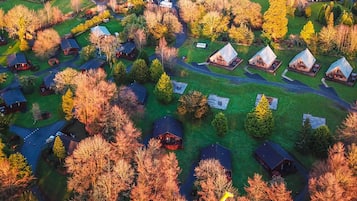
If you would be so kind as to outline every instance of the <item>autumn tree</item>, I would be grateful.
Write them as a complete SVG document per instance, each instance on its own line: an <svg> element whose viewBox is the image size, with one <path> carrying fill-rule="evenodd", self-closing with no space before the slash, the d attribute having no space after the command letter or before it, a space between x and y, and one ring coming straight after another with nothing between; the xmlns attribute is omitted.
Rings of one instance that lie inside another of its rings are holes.
<svg viewBox="0 0 357 201"><path fill-rule="evenodd" d="M102 68L97 70L90 70L83 73L79 74L75 77L75 84L76 88L75 92L75 96L73 100L74 112L74 116L81 122L86 125L86 129L90 135L98 134L97 132L101 131L98 124L103 120L99 121L102 117L104 111L110 110L110 102L114 97L117 91L115 83L113 83L106 81L106 73Z"/></svg>
<svg viewBox="0 0 357 201"><path fill-rule="evenodd" d="M210 107L209 108L207 97L200 92L198 91L190 91L189 93L181 96L178 101L179 103L177 110L180 115L184 115L188 114L194 118L199 119L205 116L209 111Z"/></svg>
<svg viewBox="0 0 357 201"><path fill-rule="evenodd" d="M106 60L109 64L111 68L112 67L113 61L115 54L116 51L120 45L120 44L116 36L112 35L99 36L94 33L91 33L90 36L90 42L98 48L100 54L103 52L105 55Z"/></svg>
<svg viewBox="0 0 357 201"><path fill-rule="evenodd" d="M178 17L171 12L170 9L164 8L161 7L155 4L148 4L146 10L144 11L144 15L148 29L148 30L155 39L159 39L164 37L168 39L178 33L182 32L182 26L178 19Z"/></svg>
<svg viewBox="0 0 357 201"><path fill-rule="evenodd" d="M129 163L113 154L113 146L99 135L86 138L79 143L73 154L66 158L65 163L69 174L71 175L68 180L68 189L73 190L78 197L82 200L84 199L97 200L117 200L120 193L129 190L132 184L134 177L134 170Z"/></svg>
<svg viewBox="0 0 357 201"><path fill-rule="evenodd" d="M200 34L201 29L199 25L199 21L203 16L205 13L205 9L203 5L199 5L197 2L193 2L190 0L181 0L177 2L177 4L180 9L179 8L180 13L180 17L186 22L189 28L189 30L194 37L198 37L201 33Z"/></svg>
<svg viewBox="0 0 357 201"><path fill-rule="evenodd" d="M286 1L284 0L269 0L270 5L268 9L264 14L263 19L263 23L262 27L263 31L262 35L268 39L274 41L274 42L284 38L288 30L287 26L288 24L288 20L286 16Z"/></svg>
<svg viewBox="0 0 357 201"><path fill-rule="evenodd" d="M125 86L121 86L118 91L119 91L117 100L118 104L118 106L124 110L129 116L136 117L141 117L144 113L145 109L144 105L140 104L139 100L138 102L138 98L135 94L129 87Z"/></svg>
<svg viewBox="0 0 357 201"><path fill-rule="evenodd" d="M21 195L25 191L29 189L34 179L35 179L32 173L31 169L26 160L24 156L19 153L14 153L16 154L11 154L9 158L4 157L0 157L0 200L17 200ZM0 149L0 154L2 151Z"/></svg>
<svg viewBox="0 0 357 201"><path fill-rule="evenodd" d="M145 46L147 42L147 36L145 30L143 29L138 28L134 33L134 41L140 52L142 50L143 46Z"/></svg>
<svg viewBox="0 0 357 201"><path fill-rule="evenodd" d="M150 73L150 80L155 83L157 83L161 76L164 72L164 70L163 66L159 60L158 59L154 59L151 64L149 69Z"/></svg>
<svg viewBox="0 0 357 201"><path fill-rule="evenodd" d="M217 159L208 159L206 160L201 160L198 165L194 170L195 171L194 176L195 174L196 180L195 185L197 189L197 193L199 197L199 200L219 200L223 196L226 191L231 193L237 196L239 191L235 188L234 188L231 180L228 180L227 175L224 168ZM234 200L232 199L226 199L229 200Z"/></svg>
<svg viewBox="0 0 357 201"><path fill-rule="evenodd" d="M312 21L309 20L303 27L300 33L300 38L304 40L307 45L309 45L312 37L313 37L315 33L314 26L312 22Z"/></svg>
<svg viewBox="0 0 357 201"><path fill-rule="evenodd" d="M64 93L69 89L74 90L75 88L75 84L77 75L79 75L79 72L72 68L69 67L57 73L56 74L54 79L55 87L55 91L60 93Z"/></svg>
<svg viewBox="0 0 357 201"><path fill-rule="evenodd" d="M332 21L332 22L328 23L328 25L322 28L319 33L318 37L318 41L319 47L320 48L322 52L328 52L335 48L335 42L334 42L337 33L333 25L333 14L332 16L331 14L329 22L330 21Z"/></svg>
<svg viewBox="0 0 357 201"><path fill-rule="evenodd" d="M145 83L148 81L149 77L149 69L146 63L143 59L138 59L133 62L130 74L131 79L140 83Z"/></svg>
<svg viewBox="0 0 357 201"><path fill-rule="evenodd" d="M262 96L258 104L253 110L252 112L248 113L245 122L245 129L249 135L254 136L252 137L263 138L269 136L272 132L274 125L274 120L272 112L270 108L269 102L265 95L262 95Z"/></svg>
<svg viewBox="0 0 357 201"><path fill-rule="evenodd" d="M232 39L237 43L239 44L250 45L253 43L254 39L254 33L244 24L240 24L240 26L239 27L233 26L228 30L229 36Z"/></svg>
<svg viewBox="0 0 357 201"><path fill-rule="evenodd" d="M29 34L31 39L32 36L34 36L35 32L39 27L40 26L40 22L34 10L29 10L29 9L23 5L20 4L15 6L10 10L8 11L4 17L5 26L6 30L11 38L15 38L17 37L20 41L20 47L21 45L23 50L25 48L22 46L28 46L26 39L27 34Z"/></svg>
<svg viewBox="0 0 357 201"><path fill-rule="evenodd" d="M328 148L333 145L334 141L334 139L333 135L329 130L329 128L325 125L324 125L317 128L313 131L311 136L310 139L310 144L309 146L312 153L317 156L322 157L326 156Z"/></svg>
<svg viewBox="0 0 357 201"><path fill-rule="evenodd" d="M65 148L62 141L59 136L56 136L54 142L53 147L52 149L55 156L61 161L66 157L66 153Z"/></svg>
<svg viewBox="0 0 357 201"><path fill-rule="evenodd" d="M227 117L223 114L225 113L220 112L218 113L217 113L211 123L214 128L215 128L216 132L219 136L224 136L228 131L228 122Z"/></svg>
<svg viewBox="0 0 357 201"><path fill-rule="evenodd" d="M348 146L347 160L349 165L349 166L353 172L354 175L357 175L357 144L354 143Z"/></svg>
<svg viewBox="0 0 357 201"><path fill-rule="evenodd" d="M5 14L4 10L0 8L0 28L2 32L3 32L5 25L5 23L4 18Z"/></svg>
<svg viewBox="0 0 357 201"><path fill-rule="evenodd" d="M41 27L45 27L49 25L53 25L63 21L63 14L61 10L57 7L56 6L52 6L50 2L48 0L47 2L42 5L44 5L43 9L41 9L37 11L37 15L39 19L41 26Z"/></svg>
<svg viewBox="0 0 357 201"><path fill-rule="evenodd" d="M43 58L48 58L54 55L57 50L59 45L61 41L60 37L56 30L55 30L51 28L43 31L39 31L37 34L37 41L36 39L32 49L38 57Z"/></svg>
<svg viewBox="0 0 357 201"><path fill-rule="evenodd" d="M0 73L0 84L4 83L5 82L6 82L8 75L7 73Z"/></svg>
<svg viewBox="0 0 357 201"><path fill-rule="evenodd" d="M113 77L115 81L118 85L126 83L127 79L127 73L125 64L121 61L120 61L116 63L113 68Z"/></svg>
<svg viewBox="0 0 357 201"><path fill-rule="evenodd" d="M344 120L341 124L337 131L338 135L338 138L346 144L350 144L355 143L357 144L357 112L353 111L351 111Z"/></svg>
<svg viewBox="0 0 357 201"><path fill-rule="evenodd" d="M159 101L165 103L169 103L172 101L173 97L173 85L169 76L164 72L161 76L156 85L154 91L154 93Z"/></svg>
<svg viewBox="0 0 357 201"><path fill-rule="evenodd" d="M252 29L260 29L262 26L263 21L261 11L261 5L258 3L252 2L248 0L241 0L232 4L232 13L234 16L234 22L236 25L243 24L249 25Z"/></svg>
<svg viewBox="0 0 357 201"><path fill-rule="evenodd" d="M148 36L147 32L146 21L143 15L138 16L135 14L129 14L131 15L127 15L122 19L121 23L123 27L123 31L119 33L119 37L122 42L129 40L134 40L135 43L139 50L145 45L147 41L146 40Z"/></svg>
<svg viewBox="0 0 357 201"><path fill-rule="evenodd" d="M314 165L310 173L309 186L310 199L313 201L328 200L343 200L350 201L355 200L355 197L357 178L349 166L348 161L346 157L345 149L342 143L338 143L328 150L328 157L325 161L320 161Z"/></svg>
<svg viewBox="0 0 357 201"><path fill-rule="evenodd" d="M334 41L338 50L343 53L353 56L357 51L357 40L355 36L356 36L357 32L357 25L350 26L344 25L340 25L336 27L336 32L339 34L336 34L336 37Z"/></svg>
<svg viewBox="0 0 357 201"><path fill-rule="evenodd" d="M148 142L148 147L139 149L135 154L135 162L137 165L137 176L136 185L132 188L131 193L131 200L164 200L181 201L185 200L183 196L181 196L179 192L178 179L178 175L180 171L176 157L174 153L167 153L161 148L161 144L159 140L153 139Z"/></svg>
<svg viewBox="0 0 357 201"><path fill-rule="evenodd" d="M220 13L215 11L210 11L212 12L208 12L200 21L200 23L202 27L202 35L207 37L211 39L211 41L215 41L222 33L228 30L228 28L229 18Z"/></svg>
<svg viewBox="0 0 357 201"><path fill-rule="evenodd" d="M71 89L67 89L66 93L62 96L62 109L65 115L65 119L68 120L72 119L73 117L73 93Z"/></svg>
<svg viewBox="0 0 357 201"><path fill-rule="evenodd" d="M80 57L86 61L90 60L90 59L95 57L95 55L96 47L93 45L86 45L88 46L84 46L81 50L80 53Z"/></svg>
<svg viewBox="0 0 357 201"><path fill-rule="evenodd" d="M70 1L72 10L76 12L77 13L80 11L82 3L82 0L72 0Z"/></svg>
<svg viewBox="0 0 357 201"><path fill-rule="evenodd" d="M159 43L155 50L155 52L159 57L161 60L162 65L168 67L172 68L173 63L177 57L178 53L178 49L177 48L168 46L167 42L166 42L165 38L160 38Z"/></svg>

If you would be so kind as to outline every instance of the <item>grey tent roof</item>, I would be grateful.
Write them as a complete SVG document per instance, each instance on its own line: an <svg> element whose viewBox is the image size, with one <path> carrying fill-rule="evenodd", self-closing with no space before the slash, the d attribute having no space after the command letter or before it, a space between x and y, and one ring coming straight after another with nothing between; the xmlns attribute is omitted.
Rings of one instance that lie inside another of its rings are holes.
<svg viewBox="0 0 357 201"><path fill-rule="evenodd" d="M303 62L308 69L312 68L312 67L316 61L316 59L309 50L307 47L306 49L302 51L298 54L290 61L289 66L292 65L299 60L303 61Z"/></svg>
<svg viewBox="0 0 357 201"><path fill-rule="evenodd" d="M27 58L26 60L25 54L21 53L15 53L7 56L7 60L8 66L13 66L17 64L26 64L27 62Z"/></svg>
<svg viewBox="0 0 357 201"><path fill-rule="evenodd" d="M220 55L227 63L232 63L230 62L236 58L238 54L237 53L233 47L230 43L227 43L226 45L213 55L211 57L212 59Z"/></svg>
<svg viewBox="0 0 357 201"><path fill-rule="evenodd" d="M107 35L111 35L111 34L108 29L104 26L97 26L99 25L96 26L91 28L91 33L93 33L98 36Z"/></svg>
<svg viewBox="0 0 357 201"><path fill-rule="evenodd" d="M102 66L105 62L104 60L96 58L95 58L93 59L92 59L88 61L79 67L80 70L84 70L97 69Z"/></svg>
<svg viewBox="0 0 357 201"><path fill-rule="evenodd" d="M55 71L51 71L48 75L43 78L43 82L46 87L49 88L55 85L54 80L55 76L58 72L58 70L53 70Z"/></svg>
<svg viewBox="0 0 357 201"><path fill-rule="evenodd" d="M178 137L182 138L183 136L183 127L182 123L178 120L171 116L165 116L159 119L154 122L153 131L153 137L157 137L163 134L168 133L169 133Z"/></svg>
<svg viewBox="0 0 357 201"><path fill-rule="evenodd" d="M328 74L332 71L337 68L341 71L346 78L348 78L352 72L353 69L349 63L345 58L346 57L342 57L342 58L338 60L331 64L327 71L326 70L326 74Z"/></svg>
<svg viewBox="0 0 357 201"><path fill-rule="evenodd" d="M7 89L1 93L1 97L7 106L9 106L15 104L19 102L27 102L27 101L22 92L20 89L21 88L9 88Z"/></svg>
<svg viewBox="0 0 357 201"><path fill-rule="evenodd" d="M249 61L250 64L256 57L258 57L262 58L263 62L269 66L274 62L277 57L268 44L267 46L263 48L254 55Z"/></svg>
<svg viewBox="0 0 357 201"><path fill-rule="evenodd" d="M127 42L126 42L122 44L121 45L118 49L118 51L119 51L125 54L129 54L134 51L134 50L136 47L134 42L129 41Z"/></svg>
<svg viewBox="0 0 357 201"><path fill-rule="evenodd" d="M255 151L256 156L264 162L269 168L271 170L275 169L278 165L285 160L288 160L293 161L293 158L279 145L270 141L265 141L263 144L258 147Z"/></svg>
<svg viewBox="0 0 357 201"><path fill-rule="evenodd" d="M61 42L61 49L64 50L70 48L75 48L79 49L80 48L76 40L72 38L67 38L69 39L62 39Z"/></svg>
<svg viewBox="0 0 357 201"><path fill-rule="evenodd" d="M144 86L137 83L131 83L129 86L129 87L133 92L135 94L137 99L139 103L144 104L145 104L147 98L148 92L147 94L147 90Z"/></svg>
<svg viewBox="0 0 357 201"><path fill-rule="evenodd" d="M232 169L231 164L231 158L232 158L230 150L222 146L217 143L215 143L203 148L201 151L201 155L200 159L203 160L210 159L214 159L218 160L223 167L228 170L230 170Z"/></svg>

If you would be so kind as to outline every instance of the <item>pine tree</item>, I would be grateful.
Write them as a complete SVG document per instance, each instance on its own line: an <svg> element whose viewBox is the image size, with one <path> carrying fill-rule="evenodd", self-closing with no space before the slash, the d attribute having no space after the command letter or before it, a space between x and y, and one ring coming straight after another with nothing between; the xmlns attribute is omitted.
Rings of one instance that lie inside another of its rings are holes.
<svg viewBox="0 0 357 201"><path fill-rule="evenodd" d="M248 113L245 123L245 128L248 134L253 135L251 136L256 137L260 138L265 137L271 134L273 129L274 124L274 120L272 112L269 107L269 102L265 95L262 95L261 99L256 107L252 112Z"/></svg>
<svg viewBox="0 0 357 201"><path fill-rule="evenodd" d="M212 122L211 123L212 125L215 129L217 134L221 136L225 135L227 133L228 129L228 121L226 116L221 112L220 112L216 114Z"/></svg>
<svg viewBox="0 0 357 201"><path fill-rule="evenodd" d="M328 127L324 125L317 128L312 132L311 139L309 145L309 147L312 153L317 156L321 157L325 157L327 154L328 148L333 145L334 140L333 136Z"/></svg>
<svg viewBox="0 0 357 201"><path fill-rule="evenodd" d="M280 39L284 38L288 30L288 20L286 16L286 0L269 0L270 5L268 9L264 14L263 19L264 22L262 27L263 31L263 36L270 40L276 41Z"/></svg>
<svg viewBox="0 0 357 201"><path fill-rule="evenodd" d="M164 72L163 66L159 60L158 59L154 59L151 64L150 67L149 72L150 70L150 78L152 82L157 83L161 76Z"/></svg>
<svg viewBox="0 0 357 201"><path fill-rule="evenodd" d="M62 109L65 114L65 119L68 120L72 119L73 115L73 94L71 90L72 89L67 89L66 93L62 96Z"/></svg>
<svg viewBox="0 0 357 201"><path fill-rule="evenodd" d="M58 158L59 158L60 161L66 157L66 153L65 148L62 141L59 136L56 136L53 146L52 150L53 150L54 155Z"/></svg>
<svg viewBox="0 0 357 201"><path fill-rule="evenodd" d="M127 75L126 68L125 64L121 61L117 63L116 63L113 68L113 77L115 81L116 84L122 84L126 83L127 79L126 73Z"/></svg>
<svg viewBox="0 0 357 201"><path fill-rule="evenodd" d="M303 153L307 153L309 149L309 141L312 133L312 129L311 125L310 120L309 118L306 118L304 122L300 132L299 131L299 136L297 142L296 140L295 146L297 150Z"/></svg>
<svg viewBox="0 0 357 201"><path fill-rule="evenodd" d="M148 81L149 75L149 68L148 68L146 63L145 60L141 59L138 59L133 63L132 68L130 74L132 80L136 81L140 83L144 83Z"/></svg>
<svg viewBox="0 0 357 201"><path fill-rule="evenodd" d="M302 38L308 46L311 42L311 40L315 33L314 26L311 20L309 20L304 26L300 33L300 38Z"/></svg>
<svg viewBox="0 0 357 201"><path fill-rule="evenodd" d="M154 92L158 100L164 103L168 103L172 101L173 97L173 86L171 82L170 77L165 73L163 73L160 78L155 87L155 88Z"/></svg>

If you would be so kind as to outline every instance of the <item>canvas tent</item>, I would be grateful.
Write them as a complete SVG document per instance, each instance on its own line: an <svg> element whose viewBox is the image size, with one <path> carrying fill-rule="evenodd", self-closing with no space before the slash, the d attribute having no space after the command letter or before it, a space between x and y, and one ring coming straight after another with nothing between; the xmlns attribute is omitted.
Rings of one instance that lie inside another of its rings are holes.
<svg viewBox="0 0 357 201"><path fill-rule="evenodd" d="M293 68L302 71L309 72L312 68L316 61L315 57L312 54L307 47L306 49L302 51L298 54L290 61L289 66L291 68Z"/></svg>
<svg viewBox="0 0 357 201"><path fill-rule="evenodd" d="M277 57L268 44L267 46L262 49L255 54L249 61L249 64L252 65L259 67L266 68L272 67L271 66Z"/></svg>
<svg viewBox="0 0 357 201"><path fill-rule="evenodd" d="M210 62L214 64L225 66L230 66L231 63L237 59L237 53L234 49L232 45L229 43L222 48L211 56L209 59Z"/></svg>
<svg viewBox="0 0 357 201"><path fill-rule="evenodd" d="M352 68L348 61L344 58L346 57L342 57L342 58L332 63L326 72L326 77L330 78L331 79L347 82L351 74L353 69Z"/></svg>

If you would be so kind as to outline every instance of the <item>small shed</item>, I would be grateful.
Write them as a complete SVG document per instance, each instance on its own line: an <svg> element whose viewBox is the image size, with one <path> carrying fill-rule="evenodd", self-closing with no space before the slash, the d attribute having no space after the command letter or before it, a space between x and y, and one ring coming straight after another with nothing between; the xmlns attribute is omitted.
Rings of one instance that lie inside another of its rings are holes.
<svg viewBox="0 0 357 201"><path fill-rule="evenodd" d="M270 174L271 175L279 175L279 174L283 176L288 174L291 173L296 172L296 170L293 157L287 152L279 145L273 142L269 141L266 141L262 144L255 150L254 155L257 160Z"/></svg>
<svg viewBox="0 0 357 201"><path fill-rule="evenodd" d="M7 60L8 68L12 71L18 71L29 70L32 66L30 63L26 58L25 54L23 53L19 53L19 52L7 56Z"/></svg>
<svg viewBox="0 0 357 201"><path fill-rule="evenodd" d="M262 68L270 68L276 59L277 57L268 44L267 46L262 49L255 54L249 61L249 64L255 66Z"/></svg>
<svg viewBox="0 0 357 201"><path fill-rule="evenodd" d="M137 51L135 43L131 41L127 41L127 42L121 44L121 46L117 49L116 56L116 57L120 58L124 58L130 60L135 60L138 54L138 49Z"/></svg>
<svg viewBox="0 0 357 201"><path fill-rule="evenodd" d="M80 47L75 39L71 38L65 38L61 40L61 48L65 56L66 55L74 55L78 54L78 53L80 49Z"/></svg>
<svg viewBox="0 0 357 201"><path fill-rule="evenodd" d="M79 70L83 71L87 71L91 69L95 69L102 68L104 67L105 61L101 59L97 58L94 58L90 60L83 64L79 67Z"/></svg>
<svg viewBox="0 0 357 201"><path fill-rule="evenodd" d="M215 143L201 149L201 153L200 158L202 160L211 159L215 159L219 161L220 163L224 168L228 180L231 180L232 176L231 169L232 171L231 158L232 158L230 150L224 147L217 143Z"/></svg>
<svg viewBox="0 0 357 201"><path fill-rule="evenodd" d="M54 79L56 75L58 72L58 70L53 70L55 71L50 71L48 75L43 78L43 81L41 85L40 86L40 91L41 95L49 95L54 93L54 89L55 85Z"/></svg>
<svg viewBox="0 0 357 201"><path fill-rule="evenodd" d="M9 88L2 91L0 95L1 95L2 102L0 105L0 113L4 114L8 114L20 111L22 112L26 111L26 107L27 101L19 87L14 87L16 88Z"/></svg>
<svg viewBox="0 0 357 201"><path fill-rule="evenodd" d="M104 36L107 35L111 35L111 34L108 29L104 26L97 26L99 25L96 26L91 28L91 33L98 37Z"/></svg>
<svg viewBox="0 0 357 201"><path fill-rule="evenodd" d="M147 97L148 96L147 89L142 85L135 82L133 83L131 83L128 88L132 90L136 97L138 102L143 105L146 103Z"/></svg>
<svg viewBox="0 0 357 201"><path fill-rule="evenodd" d="M332 63L326 72L326 77L330 79L338 81L347 82L351 74L353 69L345 57L343 57L333 63Z"/></svg>
<svg viewBox="0 0 357 201"><path fill-rule="evenodd" d="M293 68L297 70L305 72L309 72L312 68L314 65L316 61L315 57L312 54L308 48L305 49L298 54L291 60L289 64L289 68Z"/></svg>
<svg viewBox="0 0 357 201"><path fill-rule="evenodd" d="M183 147L182 143L183 133L183 127L182 123L178 120L171 116L165 116L155 121L153 127L153 137L160 140L162 146L166 148L166 149L173 150L182 149Z"/></svg>

